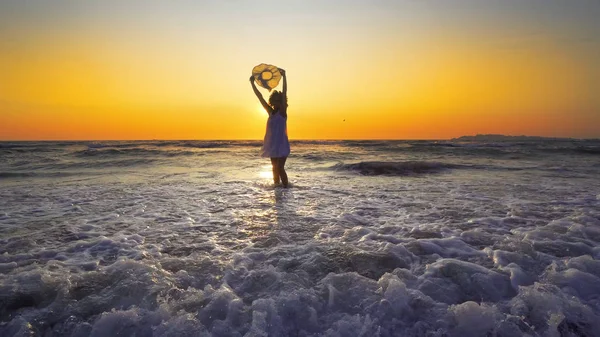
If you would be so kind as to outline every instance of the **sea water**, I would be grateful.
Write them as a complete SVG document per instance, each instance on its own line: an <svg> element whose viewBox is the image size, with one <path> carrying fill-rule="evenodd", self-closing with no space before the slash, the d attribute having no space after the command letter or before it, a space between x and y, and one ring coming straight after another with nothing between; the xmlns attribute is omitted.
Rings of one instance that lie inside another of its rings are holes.
<svg viewBox="0 0 600 337"><path fill-rule="evenodd" d="M29 142L0 143L0 336L600 336L600 142L579 140L487 141L450 141L295 141L286 167L292 186L288 189L273 186L269 159L259 158L260 141Z"/></svg>

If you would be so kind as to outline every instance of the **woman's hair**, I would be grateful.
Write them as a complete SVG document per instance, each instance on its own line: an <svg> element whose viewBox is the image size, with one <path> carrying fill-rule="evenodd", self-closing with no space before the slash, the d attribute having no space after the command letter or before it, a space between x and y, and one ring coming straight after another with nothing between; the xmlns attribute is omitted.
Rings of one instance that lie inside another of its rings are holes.
<svg viewBox="0 0 600 337"><path fill-rule="evenodd" d="M282 92L276 90L272 92L269 98L269 103L272 107L274 101L281 101L282 95L283 95ZM287 106L287 97L285 97L285 103Z"/></svg>

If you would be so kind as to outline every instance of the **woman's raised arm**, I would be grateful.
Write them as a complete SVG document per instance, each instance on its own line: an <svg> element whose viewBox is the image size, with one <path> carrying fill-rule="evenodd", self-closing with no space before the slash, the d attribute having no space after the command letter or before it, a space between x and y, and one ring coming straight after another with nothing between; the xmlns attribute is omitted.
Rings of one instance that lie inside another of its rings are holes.
<svg viewBox="0 0 600 337"><path fill-rule="evenodd" d="M287 82L286 71L283 69L279 68L279 72L281 73L283 78L282 97L280 112L282 116L287 117Z"/></svg>
<svg viewBox="0 0 600 337"><path fill-rule="evenodd" d="M265 101L262 95L258 89L257 88L255 84L254 76L250 76L250 82L252 86L253 90L255 94L259 100L261 104L267 112L267 113L271 113L271 109L272 110L268 103Z"/></svg>

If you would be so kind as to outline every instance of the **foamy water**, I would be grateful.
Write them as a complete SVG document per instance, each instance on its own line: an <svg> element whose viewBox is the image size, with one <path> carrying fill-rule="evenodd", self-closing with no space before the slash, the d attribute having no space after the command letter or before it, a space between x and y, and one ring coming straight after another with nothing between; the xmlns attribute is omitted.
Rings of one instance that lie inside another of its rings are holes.
<svg viewBox="0 0 600 337"><path fill-rule="evenodd" d="M0 143L0 336L599 336L600 326L600 141L464 142L386 141L294 142L287 168L293 188L272 187L269 161L258 157L261 142L108 142Z"/></svg>

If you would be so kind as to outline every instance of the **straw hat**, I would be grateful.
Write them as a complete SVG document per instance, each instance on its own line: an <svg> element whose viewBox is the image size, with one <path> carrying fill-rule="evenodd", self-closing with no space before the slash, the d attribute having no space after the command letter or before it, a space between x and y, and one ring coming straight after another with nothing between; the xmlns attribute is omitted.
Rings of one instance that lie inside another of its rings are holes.
<svg viewBox="0 0 600 337"><path fill-rule="evenodd" d="M253 68L252 73L256 83L262 87L267 89L270 91L275 88L278 84L282 76L277 67L272 65L262 63L258 65Z"/></svg>

